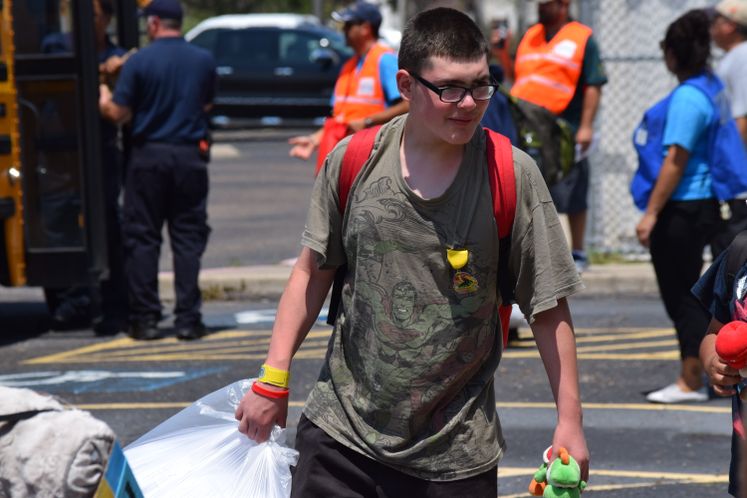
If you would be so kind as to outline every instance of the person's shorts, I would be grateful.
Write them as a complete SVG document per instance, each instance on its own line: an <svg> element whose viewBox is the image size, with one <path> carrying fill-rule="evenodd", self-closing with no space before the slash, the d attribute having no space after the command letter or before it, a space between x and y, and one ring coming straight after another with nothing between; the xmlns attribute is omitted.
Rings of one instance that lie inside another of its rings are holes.
<svg viewBox="0 0 747 498"><path fill-rule="evenodd" d="M586 211L588 207L588 203L587 199L589 187L589 164L588 159L584 158L573 166L569 175L549 189L557 211L560 213L571 214Z"/></svg>
<svg viewBox="0 0 747 498"><path fill-rule="evenodd" d="M298 463L293 472L291 498L327 498L333 496L373 496L388 498L408 496L412 497L447 498L461 497L480 498L497 497L497 467L467 479L452 481L426 481L400 472L344 446L336 441L302 414L297 429L295 448L300 454Z"/></svg>

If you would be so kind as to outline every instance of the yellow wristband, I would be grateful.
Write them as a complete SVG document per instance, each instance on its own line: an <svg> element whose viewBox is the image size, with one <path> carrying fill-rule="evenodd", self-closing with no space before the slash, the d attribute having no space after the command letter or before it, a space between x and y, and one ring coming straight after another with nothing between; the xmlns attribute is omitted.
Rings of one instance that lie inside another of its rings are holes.
<svg viewBox="0 0 747 498"><path fill-rule="evenodd" d="M289 386L290 372L283 370L277 369L266 364L263 364L259 372L258 381L278 387L287 389Z"/></svg>

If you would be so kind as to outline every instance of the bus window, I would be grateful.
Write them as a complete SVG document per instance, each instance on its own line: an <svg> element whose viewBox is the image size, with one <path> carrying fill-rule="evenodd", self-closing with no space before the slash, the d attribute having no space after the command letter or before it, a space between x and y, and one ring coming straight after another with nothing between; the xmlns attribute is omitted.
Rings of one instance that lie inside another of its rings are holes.
<svg viewBox="0 0 747 498"><path fill-rule="evenodd" d="M78 248L83 246L83 237L79 147L78 134L78 114L76 110L77 97L71 98L75 93L74 83L69 80L18 83L22 143L21 151L25 174L25 202L27 225L28 248Z"/></svg>
<svg viewBox="0 0 747 498"><path fill-rule="evenodd" d="M69 0L36 0L24 2L13 2L15 31L17 82L21 147L21 161L23 172L27 246L29 250L49 248L82 248L84 244L84 231L82 209L79 107L76 81L77 75L71 6Z"/></svg>
<svg viewBox="0 0 747 498"><path fill-rule="evenodd" d="M70 0L32 0L12 3L15 32L15 43L16 55L50 53L58 53L73 52L72 33L73 27Z"/></svg>

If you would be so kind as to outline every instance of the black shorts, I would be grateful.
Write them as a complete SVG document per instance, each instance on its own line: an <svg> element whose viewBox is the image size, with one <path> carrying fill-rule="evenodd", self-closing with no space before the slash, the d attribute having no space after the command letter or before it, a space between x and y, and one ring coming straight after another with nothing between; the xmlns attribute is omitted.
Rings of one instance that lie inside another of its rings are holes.
<svg viewBox="0 0 747 498"><path fill-rule="evenodd" d="M495 498L497 494L497 467L476 476L456 481L428 481L416 478L400 472L346 447L334 440L302 414L298 426L295 447L300 453L299 461L293 472L291 498L430 498L452 498L456 497L485 498Z"/></svg>
<svg viewBox="0 0 747 498"><path fill-rule="evenodd" d="M574 165L568 176L561 181L549 188L556 209L559 213L572 214L585 211L589 208L587 199L589 187L589 160L585 158Z"/></svg>

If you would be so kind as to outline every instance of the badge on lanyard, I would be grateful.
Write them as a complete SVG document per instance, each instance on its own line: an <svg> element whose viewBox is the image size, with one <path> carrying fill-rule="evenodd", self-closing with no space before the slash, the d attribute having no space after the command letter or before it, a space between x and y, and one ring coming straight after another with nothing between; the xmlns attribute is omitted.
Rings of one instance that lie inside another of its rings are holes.
<svg viewBox="0 0 747 498"><path fill-rule="evenodd" d="M479 286L476 278L468 273L463 271L458 271L468 263L469 259L469 251L465 249L455 249L447 248L447 259L450 265L456 272L453 277L452 282L454 291L460 294L465 294L475 292Z"/></svg>

